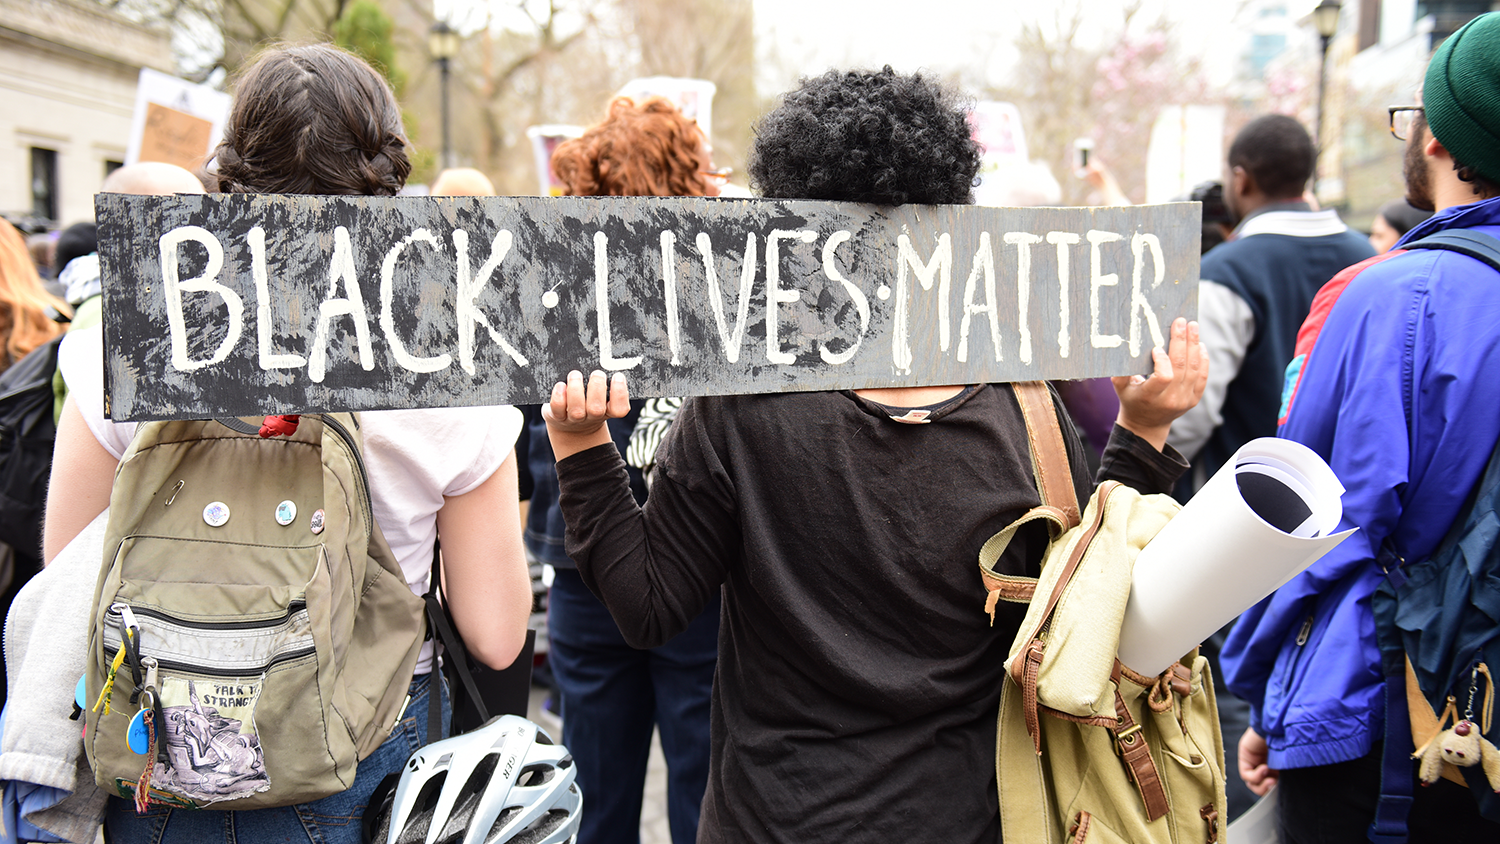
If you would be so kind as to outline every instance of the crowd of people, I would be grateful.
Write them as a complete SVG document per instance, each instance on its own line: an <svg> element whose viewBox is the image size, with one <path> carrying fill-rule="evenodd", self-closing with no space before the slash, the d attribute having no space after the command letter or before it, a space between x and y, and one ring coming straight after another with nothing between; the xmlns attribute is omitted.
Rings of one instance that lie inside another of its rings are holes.
<svg viewBox="0 0 1500 844"><path fill-rule="evenodd" d="M1002 841L995 768L996 726L1008 654L1026 606L1003 603L987 617L973 566L986 539L1041 504L1023 411L1007 385L971 384L632 401L624 374L562 372L546 405L363 412L361 419L373 514L413 594L428 591L438 534L446 605L476 660L501 669L520 653L529 616L545 606L551 700L585 807L560 834L584 844L637 841L650 740L659 733L668 771L667 813L674 842ZM1150 374L1055 387L1068 467L1080 501L1105 480L1186 500L1252 439L1277 435L1311 447L1344 483L1343 525L1360 531L1204 643L1218 684L1231 818L1274 787L1284 842L1363 842L1382 807L1386 689L1369 601L1391 561L1424 559L1450 530L1500 440L1500 381L1486 375L1500 351L1500 278L1475 256L1403 247L1437 232L1500 233L1500 11L1478 16L1435 51L1415 105L1392 109L1392 132L1404 146L1405 196L1385 206L1366 235L1308 196L1316 152L1306 128L1284 114L1257 117L1229 145L1224 180L1192 191L1205 210L1197 321L1176 320ZM363 61L330 45L269 47L237 80L225 137L200 174L156 162L121 167L102 187L107 194L239 193L396 196L412 171L399 107L387 83ZM931 77L884 69L808 76L755 124L749 184L759 197L893 204L971 204L980 158L962 95ZM39 561L12 548L7 605L34 571L73 550L109 504L114 477L137 425L111 421L104 405L98 233L84 222L36 252L14 228L0 223L0 372L58 337L56 436ZM109 842L362 841L361 815L429 735L429 707L449 711L432 642L422 646L399 725L341 792L316 801L263 809L199 811L121 794L99 799L99 818ZM551 165L569 196L716 196L724 180L702 131L667 100L617 98L599 123L556 149ZM1500 825L1483 815L1465 786L1443 779L1411 796L1404 814L1411 841L1499 841ZM1019 531L994 568L1005 575L1036 577L1050 537L1038 522ZM451 169L434 180L434 196L493 196L482 172ZM6 840L60 840L9 815Z"/></svg>

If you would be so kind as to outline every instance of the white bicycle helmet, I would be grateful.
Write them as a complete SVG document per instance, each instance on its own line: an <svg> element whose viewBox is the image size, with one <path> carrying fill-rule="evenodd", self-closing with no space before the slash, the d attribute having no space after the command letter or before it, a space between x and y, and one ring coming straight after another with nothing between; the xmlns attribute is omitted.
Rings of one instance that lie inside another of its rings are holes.
<svg viewBox="0 0 1500 844"><path fill-rule="evenodd" d="M576 844L582 801L576 782L576 772L571 755L535 723L516 715L502 715L472 731L422 747L410 756L392 791L384 799L368 839L373 844Z"/></svg>

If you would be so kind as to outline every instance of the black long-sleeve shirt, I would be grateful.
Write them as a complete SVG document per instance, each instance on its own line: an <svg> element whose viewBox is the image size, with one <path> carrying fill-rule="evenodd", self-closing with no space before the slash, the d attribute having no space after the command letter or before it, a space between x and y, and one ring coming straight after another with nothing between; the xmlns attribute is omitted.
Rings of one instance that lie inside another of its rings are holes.
<svg viewBox="0 0 1500 844"><path fill-rule="evenodd" d="M658 645L682 630L722 586L724 602L713 704L711 772L699 833L699 842L996 842L1000 836L994 765L996 722L1005 660L1025 607L1003 603L991 628L976 559L984 541L1038 504L1023 418L1009 385L979 385L934 412L925 425L893 421L891 409L848 392L702 398L689 400L659 452L656 482L643 512L631 497L617 449L602 446L573 455L557 464L569 551L589 587L605 601L626 639L640 648ZM1187 466L1175 452L1163 453L1116 427L1099 473L1145 492L1165 492ZM1010 545L996 569L1036 576L1047 540L1044 528L1030 524ZM1064 418L1064 431L1080 503L1091 489L1077 435Z"/></svg>

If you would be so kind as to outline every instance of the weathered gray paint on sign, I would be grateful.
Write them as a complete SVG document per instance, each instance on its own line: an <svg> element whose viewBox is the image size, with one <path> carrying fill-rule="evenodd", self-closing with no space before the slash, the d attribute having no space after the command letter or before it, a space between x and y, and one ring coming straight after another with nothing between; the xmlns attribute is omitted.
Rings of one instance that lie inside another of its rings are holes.
<svg viewBox="0 0 1500 844"><path fill-rule="evenodd" d="M1196 316L1200 210L1195 203L1115 208L880 207L847 203L679 198L180 196L99 195L97 209L104 289L107 403L115 420L539 402L569 369L625 370L634 396L724 394L1089 377L1150 371L1150 350L1176 316Z"/></svg>

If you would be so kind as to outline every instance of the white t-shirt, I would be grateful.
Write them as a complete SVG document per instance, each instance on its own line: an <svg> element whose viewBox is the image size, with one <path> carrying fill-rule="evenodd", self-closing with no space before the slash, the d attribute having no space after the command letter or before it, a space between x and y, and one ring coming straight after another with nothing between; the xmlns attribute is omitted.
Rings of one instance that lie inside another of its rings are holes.
<svg viewBox="0 0 1500 844"><path fill-rule="evenodd" d="M428 590L434 542L437 534L436 515L445 498L470 492L489 478L512 452L524 420L520 411L510 405L436 409L365 411L360 414L364 454L374 515L414 594L422 595ZM86 424L104 449L119 460L135 435L136 423L108 421L103 413L102 326L70 331L59 348L59 367ZM415 673L431 671L432 642L425 643Z"/></svg>

